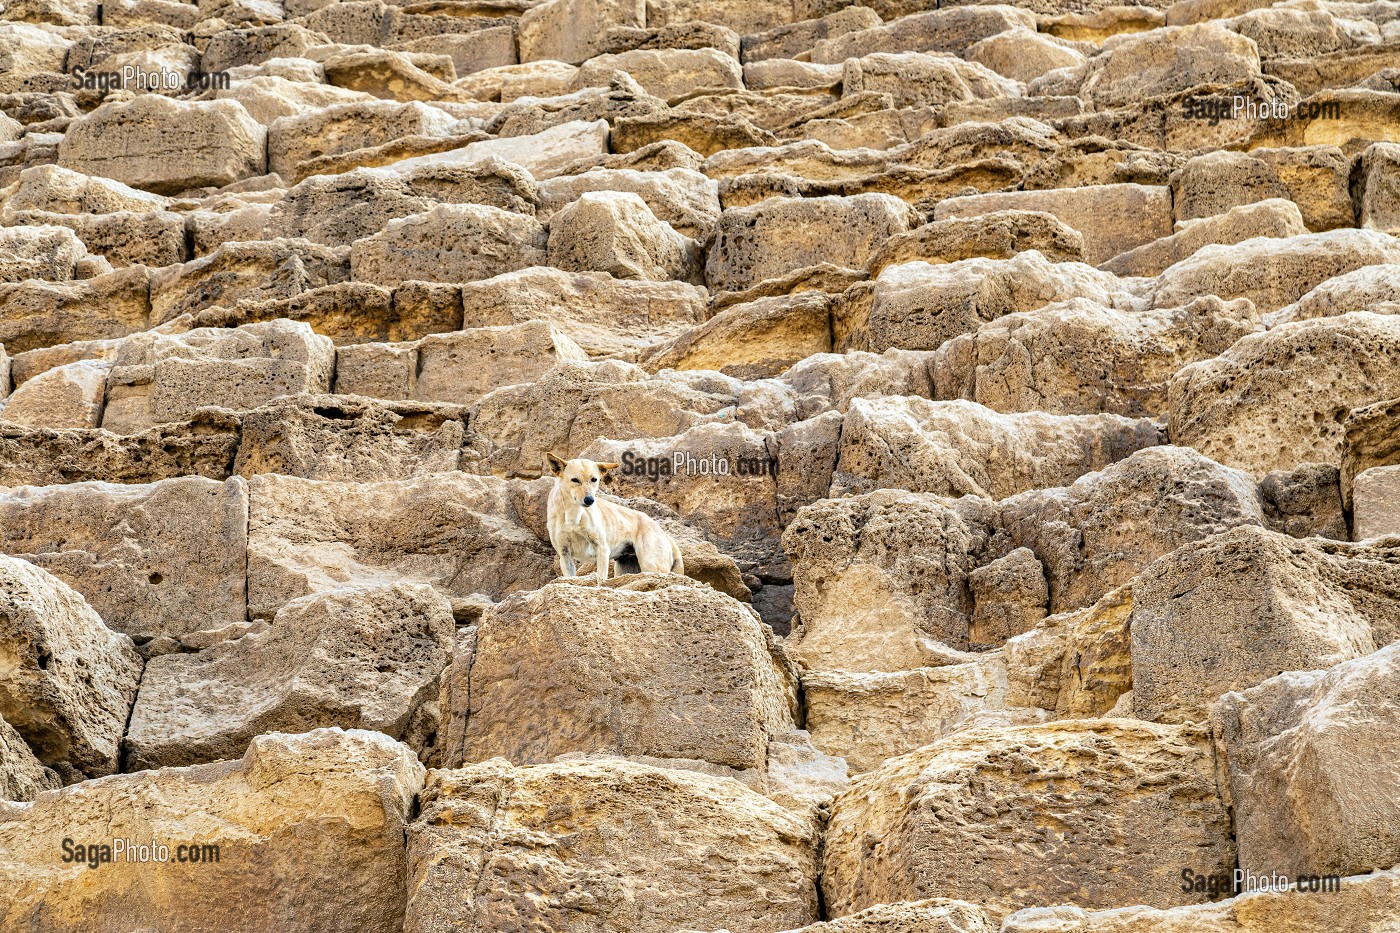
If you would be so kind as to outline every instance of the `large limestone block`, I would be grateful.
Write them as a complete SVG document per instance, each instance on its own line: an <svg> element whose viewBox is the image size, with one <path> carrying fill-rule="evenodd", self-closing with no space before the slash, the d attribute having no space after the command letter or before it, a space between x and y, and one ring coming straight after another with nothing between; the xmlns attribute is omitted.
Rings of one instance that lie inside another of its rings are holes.
<svg viewBox="0 0 1400 933"><path fill-rule="evenodd" d="M151 331L124 340L112 361L102 427L117 433L135 433L160 423L185 420L200 407L213 406L239 410L256 408L277 396L328 392L335 363L335 349L330 339L314 333L305 322L280 320L246 325L235 329L205 328L169 335Z"/></svg>
<svg viewBox="0 0 1400 933"><path fill-rule="evenodd" d="M730 306L682 336L649 348L641 357L640 364L653 372L664 368L714 370L741 378L754 379L779 375L793 365L814 355L831 352L831 298L821 292L807 291L790 296L763 298Z"/></svg>
<svg viewBox="0 0 1400 933"><path fill-rule="evenodd" d="M517 768L498 758L462 769L431 772L421 800L421 814L409 829L409 901L404 933L443 933L463 929L497 929L514 925L571 933L669 933L685 927L763 933L799 927L817 920L815 828L809 821L729 779L611 759L560 762Z"/></svg>
<svg viewBox="0 0 1400 933"><path fill-rule="evenodd" d="M1377 142L1363 152L1355 169L1357 176L1355 196L1358 226L1390 232L1400 232L1400 191L1397 186L1397 175L1400 171L1400 146L1392 142Z"/></svg>
<svg viewBox="0 0 1400 933"><path fill-rule="evenodd" d="M567 167L583 160L595 160L609 153L610 128L607 120L572 120L529 135L484 139L450 151L404 159L389 166L388 170L401 173L414 173L426 166L447 166L470 163L493 157L517 164L539 181L561 174Z"/></svg>
<svg viewBox="0 0 1400 933"><path fill-rule="evenodd" d="M411 280L434 282L469 282L545 263L546 234L543 227L532 218L486 205L444 204L424 213L392 221L380 232L355 242L351 251L351 271L353 280L392 286Z"/></svg>
<svg viewBox="0 0 1400 933"><path fill-rule="evenodd" d="M1030 707L1045 711L1047 718L1064 719L1094 718L1127 711L1118 703L1130 704L1133 684L1130 625L1133 602L1131 584L1111 591L1091 606L1051 616L1031 630L1007 640L1003 652L1006 676L1005 705L1017 709Z"/></svg>
<svg viewBox="0 0 1400 933"><path fill-rule="evenodd" d="M993 98L1020 97L1020 85L975 62L970 62L945 54L927 54L915 52L879 52L847 60L844 67L842 80L843 96L849 98L862 94L888 94L896 107L941 106L954 102Z"/></svg>
<svg viewBox="0 0 1400 933"><path fill-rule="evenodd" d="M51 281L68 281L86 276L82 275L84 261L90 262L85 245L71 230L61 226L26 225L0 227L0 283L14 283L33 278Z"/></svg>
<svg viewBox="0 0 1400 933"><path fill-rule="evenodd" d="M412 582L338 588L292 601L279 610L268 628L191 653L164 654L148 661L125 740L127 770L173 767L241 757L254 737L267 733L335 726L376 731L420 748L436 724L422 707L436 697L439 676L451 657L455 629L450 603L427 585Z"/></svg>
<svg viewBox="0 0 1400 933"><path fill-rule="evenodd" d="M157 270L150 277L150 301L153 319L158 323L168 323L187 313L196 314L211 308L229 308L245 301L249 302L296 298L311 290L346 281L349 277L349 258L345 249L329 248L303 240L279 240L223 243L211 253L185 263Z"/></svg>
<svg viewBox="0 0 1400 933"><path fill-rule="evenodd" d="M1182 307L1133 312L1107 308L1085 299L1075 299L1050 308L1002 316L948 342L940 348L934 365L937 398L965 398L1000 412L1037 411L1061 415L1103 412L1136 417L1166 414L1168 407L1168 388L1172 376L1185 365L1226 352L1238 339L1262 329L1251 303L1240 300L1228 303L1207 296Z"/></svg>
<svg viewBox="0 0 1400 933"><path fill-rule="evenodd" d="M1083 260L1084 236L1048 212L1009 210L941 220L926 224L908 233L891 237L872 257L868 271L877 277L886 267L919 260L935 264L979 257L991 259L1009 259L1018 253L1034 249L1053 262L1078 262Z"/></svg>
<svg viewBox="0 0 1400 933"><path fill-rule="evenodd" d="M425 772L409 749L378 733L325 729L301 735L269 735L256 738L242 760L113 777L42 794L31 805L0 804L0 872L10 883L0 910L0 930L13 931L43 929L61 933L92 930L95 922L107 929L224 930L252 933L268 930L389 933L401 929L407 876L404 832ZM87 862L91 846L111 846L116 839L168 847L169 862L129 862L110 850L108 862ZM63 863L64 838L84 847L83 858ZM196 848L195 861L178 861L178 845L215 848Z"/></svg>
<svg viewBox="0 0 1400 933"><path fill-rule="evenodd" d="M1086 474L1067 487L1026 492L998 503L1000 525L1015 544L1031 548L1045 567L1050 596L1049 611L1055 613L1090 605L1114 587L1127 583L1151 562L1183 545L1240 525L1264 525L1263 504L1256 485L1248 475L1218 464L1190 448L1163 446L1140 450L1097 473Z"/></svg>
<svg viewBox="0 0 1400 933"><path fill-rule="evenodd" d="M1181 902L1180 865L1194 865L1207 874L1223 874L1235 866L1229 813L1217 790L1208 735L1200 728L1160 726L1120 718L963 731L860 777L834 803L824 852L822 886L828 911L837 918L876 904L939 895L980 903L994 915L1029 906L1069 902L1090 908L1144 904L1166 907Z"/></svg>
<svg viewBox="0 0 1400 933"><path fill-rule="evenodd" d="M950 648L966 649L972 604L968 583L976 537L987 530L938 497L891 490L883 490L852 498L822 500L800 510L783 535L782 543L793 564L795 620L789 646L806 669L857 672L911 670L942 662Z"/></svg>
<svg viewBox="0 0 1400 933"><path fill-rule="evenodd" d="M1006 705L1006 670L999 657L988 655L985 660L893 672L806 671L802 679L807 728L815 745L827 753L843 757L855 773L881 768L887 760L923 747L973 722L979 722L988 711L1002 711ZM1025 710L1029 722L1036 720L1034 711Z"/></svg>
<svg viewBox="0 0 1400 933"><path fill-rule="evenodd" d="M919 224L912 208L890 194L862 194L849 197L791 198L770 198L753 206L728 210L723 213L706 264L706 278L712 289L741 290L801 268L828 262L851 268L863 268L878 247L893 235L905 233Z"/></svg>
<svg viewBox="0 0 1400 933"><path fill-rule="evenodd" d="M241 478L220 482L199 477L183 477L142 485L122 485L98 482L8 490L0 498L0 552L24 558L53 574L81 594L109 627L143 641L160 634L179 635L220 628L246 620L245 581L249 492Z"/></svg>
<svg viewBox="0 0 1400 933"><path fill-rule="evenodd" d="M0 285L0 341L11 354L78 340L118 338L145 329L152 324L148 269L138 267L119 270L81 281L54 283L36 280Z"/></svg>
<svg viewBox="0 0 1400 933"><path fill-rule="evenodd" d="M117 435L98 429L63 429L0 427L0 485L13 487L58 485L89 481L138 484L185 476L198 476L221 480L228 478L240 444L239 420L229 413L207 410L199 419L157 427L136 435Z"/></svg>
<svg viewBox="0 0 1400 933"><path fill-rule="evenodd" d="M412 402L380 402L361 397L305 395L279 399L243 415L232 472L245 477L260 473L276 473L318 480L379 482L460 469L471 438L466 429L467 412L459 406Z"/></svg>
<svg viewBox="0 0 1400 933"><path fill-rule="evenodd" d="M61 783L56 773L42 764L35 756L21 735L0 717L0 801L13 801L26 802L32 800L39 792L58 788Z"/></svg>
<svg viewBox="0 0 1400 933"><path fill-rule="evenodd" d="M462 285L464 327L548 321L592 356L634 351L659 339L678 336L709 318L706 289L680 282L658 283L616 279L604 273L569 273L542 266Z"/></svg>
<svg viewBox="0 0 1400 933"><path fill-rule="evenodd" d="M1324 281L1364 266L1400 263L1400 241L1379 231L1350 229L1288 237L1256 237L1237 244L1207 246L1166 270L1157 279L1153 302L1160 307L1183 304L1201 295L1215 295L1226 300L1243 297L1252 300L1261 313L1274 312L1292 303Z"/></svg>
<svg viewBox="0 0 1400 933"><path fill-rule="evenodd" d="M1005 5L956 7L918 12L906 16L884 17L891 22L819 41L811 50L811 61L818 63L836 63L871 53L894 51L911 51L960 54L978 41L1017 27L1035 29L1035 19L1028 11Z"/></svg>
<svg viewBox="0 0 1400 933"><path fill-rule="evenodd" d="M682 235L703 241L709 237L722 212L717 182L692 169L678 167L659 171L597 168L586 172L549 179L539 185L541 216L552 215L574 201L585 192L596 191L630 192L639 195L658 219L669 224Z"/></svg>
<svg viewBox="0 0 1400 933"><path fill-rule="evenodd" d="M664 48L660 49L636 49L618 54L599 55L584 63L574 79L574 87L607 86L615 72L627 73L646 93L663 100L681 98L703 88L743 88L742 68L734 56L713 48Z"/></svg>
<svg viewBox="0 0 1400 933"><path fill-rule="evenodd" d="M303 178L300 166L326 158L384 145L400 138L448 136L455 121L444 111L419 102L368 101L338 105L276 120L268 130L268 170L291 182Z"/></svg>
<svg viewBox="0 0 1400 933"><path fill-rule="evenodd" d="M59 148L59 165L87 174L108 177L140 189L166 194L207 186L219 187L265 172L266 130L235 100L179 102L157 94L138 94L130 101L107 104L71 124Z"/></svg>
<svg viewBox="0 0 1400 933"><path fill-rule="evenodd" d="M120 741L142 672L141 660L129 638L110 629L78 593L50 573L26 561L0 555L0 653L7 658L5 676L0 681L0 723L7 722L19 732L42 762L56 769L68 781L111 774L117 770Z"/></svg>
<svg viewBox="0 0 1400 933"><path fill-rule="evenodd" d="M102 214L126 211L139 212L163 211L169 204L169 199L106 178L90 176L55 165L41 165L24 169L18 176L17 185L4 200L2 210L7 214L12 211L40 211L64 214Z"/></svg>
<svg viewBox="0 0 1400 933"><path fill-rule="evenodd" d="M876 278L870 302L864 309L847 308L836 321L836 335L843 348L879 352L892 347L915 350L937 350L946 340L974 331L984 323L1009 313L1032 311L1053 303L1083 298L1107 308L1126 303L1127 293L1117 277L1078 262L1050 262L1038 250L1028 250L1006 260L974 258L948 263L911 262L886 267Z"/></svg>
<svg viewBox="0 0 1400 933"><path fill-rule="evenodd" d="M1105 911L1090 911L1071 906L1020 910L1004 920L1000 933L1274 933L1285 929L1291 933L1374 933L1395 928L1400 917L1400 868L1337 880L1337 890L1321 888L1322 879L1315 879L1318 888L1246 893L1210 904L1162 909L1142 906ZM1233 882L1233 875L1225 874L1226 883Z"/></svg>
<svg viewBox="0 0 1400 933"><path fill-rule="evenodd" d="M1281 325L1267 332L1244 337L1220 356L1184 367L1170 383L1170 434L1173 443L1193 446L1219 462L1262 476L1272 470L1289 469L1308 462L1341 465L1344 449L1346 415L1350 410L1400 395L1400 317L1360 312Z"/></svg>
<svg viewBox="0 0 1400 933"><path fill-rule="evenodd" d="M1227 212L1233 207L1269 199L1290 199L1298 206L1308 230L1321 231L1356 225L1350 187L1351 158L1336 146L1315 145L1292 148L1258 148L1248 151L1214 150L1192 158L1170 177L1177 221L1203 218Z"/></svg>
<svg viewBox="0 0 1400 933"><path fill-rule="evenodd" d="M553 215L549 223L547 264L569 272L604 271L616 278L658 281L697 279L700 244L680 234L669 224L657 218L640 196L630 192L595 191L581 194L576 200Z"/></svg>
<svg viewBox="0 0 1400 933"><path fill-rule="evenodd" d="M1153 30L1145 34L1115 36L1104 42L1102 52L1089 61L1083 72L1079 93L1103 109L1125 106L1139 106L1144 99L1176 94L1203 85L1234 86L1260 77L1260 61L1258 48L1253 41L1215 22Z"/></svg>
<svg viewBox="0 0 1400 933"><path fill-rule="evenodd" d="M795 62L794 57L811 50L818 41L881 25L881 19L878 13L866 7L848 6L826 15L774 27L764 31L743 36L741 42L741 57L745 64L746 84L752 89L756 89L749 77L748 65L775 60L779 69L798 71L794 66L807 66L805 62ZM776 83L771 86L800 86L789 81Z"/></svg>
<svg viewBox="0 0 1400 933"><path fill-rule="evenodd" d="M1293 879L1315 875L1352 875L1381 870L1400 862L1400 763L1385 750L1394 748L1400 728L1400 643L1378 652L1343 662L1328 670L1284 673L1249 689L1223 696L1212 714L1230 790L1241 869L1260 874L1278 871Z"/></svg>
<svg viewBox="0 0 1400 933"><path fill-rule="evenodd" d="M22 91L27 80L49 73L63 72L67 52L73 41L64 37L61 31L26 22L5 22L0 35L0 93L8 94Z"/></svg>
<svg viewBox="0 0 1400 933"><path fill-rule="evenodd" d="M523 63L544 60L579 64L603 52L607 46L606 36L610 29L625 27L640 27L646 24L645 0L548 0L526 10L521 16L518 27L519 58Z"/></svg>
<svg viewBox="0 0 1400 933"><path fill-rule="evenodd" d="M978 41L963 53L969 61L977 62L998 73L1014 80L1028 83L1050 71L1060 68L1073 68L1086 62L1085 56L1071 44L1028 28L1014 28Z"/></svg>
<svg viewBox="0 0 1400 933"><path fill-rule="evenodd" d="M1097 265L1123 253L1172 234L1172 194L1168 187L1136 184L1113 184L1071 188L979 194L939 201L934 214L936 220L975 216L991 212L1007 210L1041 211L1052 214L1084 237L1084 261Z"/></svg>
<svg viewBox="0 0 1400 933"><path fill-rule="evenodd" d="M1264 317L1265 322L1271 327L1279 324L1369 310L1379 313L1392 313L1400 307L1400 265L1368 265L1325 280L1291 304Z"/></svg>
<svg viewBox="0 0 1400 933"><path fill-rule="evenodd" d="M523 485L485 476L447 473L376 483L336 483L264 474L249 479L248 597L249 617L269 619L290 600L345 585L411 581L431 584L451 600L483 593L495 599L518 590L534 589L553 578L554 555L549 545L522 525L521 511L529 507Z"/></svg>
<svg viewBox="0 0 1400 933"><path fill-rule="evenodd" d="M442 704L446 737L441 763L448 768L500 756L518 764L541 764L570 753L603 753L646 758L658 764L713 766L762 779L767 769L769 740L795 729L796 680L764 627L748 607L704 584L681 577L648 575L623 579L604 588L561 581L509 599L485 612L477 631L474 654L455 663L445 680ZM518 675L523 669L536 672L526 679Z"/></svg>
<svg viewBox="0 0 1400 933"><path fill-rule="evenodd" d="M1121 276L1155 276L1208 245L1230 245L1260 236L1284 238L1303 235L1309 232L1297 205L1286 199L1274 198L1232 208L1223 214L1195 220L1178 222L1175 233L1122 253L1103 265L1104 269Z"/></svg>
<svg viewBox="0 0 1400 933"><path fill-rule="evenodd" d="M1182 547L1144 569L1135 582L1132 619L1133 711L1139 718L1162 721L1205 720L1210 703L1226 692L1251 687L1284 671L1323 669L1370 652L1400 636L1400 549L1295 539L1257 527L1241 527Z"/></svg>
<svg viewBox="0 0 1400 933"><path fill-rule="evenodd" d="M899 488L948 496L974 495L995 500L1042 487L1070 484L1085 474L1102 469L1136 451L1162 443L1161 432L1152 421L1105 414L1091 415L1001 414L966 401L933 402L922 398L854 398L843 421L832 494L849 495L881 488Z"/></svg>
<svg viewBox="0 0 1400 933"><path fill-rule="evenodd" d="M586 361L585 353L555 326L537 320L522 324L497 327L468 328L445 334L432 334L417 341L392 344L360 344L337 351L336 392L378 398L470 404L496 388L533 382L561 361Z"/></svg>
<svg viewBox="0 0 1400 933"><path fill-rule="evenodd" d="M0 406L0 421L17 426L55 428L96 428L101 421L110 364L104 361L84 360L47 370L22 384Z"/></svg>
<svg viewBox="0 0 1400 933"><path fill-rule="evenodd" d="M1353 540L1362 541L1379 536L1400 534L1400 466L1385 466L1366 470L1355 478L1352 495L1353 507Z"/></svg>

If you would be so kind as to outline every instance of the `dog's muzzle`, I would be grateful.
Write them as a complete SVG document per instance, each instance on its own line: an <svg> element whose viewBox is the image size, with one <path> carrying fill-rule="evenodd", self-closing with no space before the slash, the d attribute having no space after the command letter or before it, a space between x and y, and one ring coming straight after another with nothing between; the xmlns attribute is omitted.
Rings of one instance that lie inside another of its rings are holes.
<svg viewBox="0 0 1400 933"><path fill-rule="evenodd" d="M587 507L591 506L595 501L592 496L584 497L583 504L586 508Z"/></svg>

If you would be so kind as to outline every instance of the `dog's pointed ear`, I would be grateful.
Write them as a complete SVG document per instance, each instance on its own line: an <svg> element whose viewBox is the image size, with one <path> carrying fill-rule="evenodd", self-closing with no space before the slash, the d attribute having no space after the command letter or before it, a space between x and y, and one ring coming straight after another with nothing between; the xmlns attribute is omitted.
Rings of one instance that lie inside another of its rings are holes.
<svg viewBox="0 0 1400 933"><path fill-rule="evenodd" d="M551 472L556 476L561 474L566 465L566 461L560 458L551 452L546 452L546 460Z"/></svg>
<svg viewBox="0 0 1400 933"><path fill-rule="evenodd" d="M605 463L599 463L596 464L602 475L602 481L606 484L610 485L614 482L614 478L610 471L616 468L619 464L615 462Z"/></svg>

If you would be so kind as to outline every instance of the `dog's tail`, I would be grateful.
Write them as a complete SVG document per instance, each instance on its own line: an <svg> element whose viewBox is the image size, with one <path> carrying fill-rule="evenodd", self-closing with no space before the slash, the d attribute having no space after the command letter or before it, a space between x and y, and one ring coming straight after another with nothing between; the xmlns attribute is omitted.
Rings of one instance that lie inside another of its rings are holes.
<svg viewBox="0 0 1400 933"><path fill-rule="evenodd" d="M672 541L671 544L673 556L673 562L671 572L681 575L685 575L685 570L684 563L679 545Z"/></svg>

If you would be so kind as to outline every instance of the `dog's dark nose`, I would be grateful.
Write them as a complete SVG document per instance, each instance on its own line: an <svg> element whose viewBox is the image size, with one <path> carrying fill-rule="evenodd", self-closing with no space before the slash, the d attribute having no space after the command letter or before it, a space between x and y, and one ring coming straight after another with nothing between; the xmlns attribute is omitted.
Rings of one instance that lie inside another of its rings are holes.
<svg viewBox="0 0 1400 933"><path fill-rule="evenodd" d="M590 496L586 496L583 501L583 505L586 507L590 506L595 502L594 497Z"/></svg>

